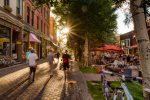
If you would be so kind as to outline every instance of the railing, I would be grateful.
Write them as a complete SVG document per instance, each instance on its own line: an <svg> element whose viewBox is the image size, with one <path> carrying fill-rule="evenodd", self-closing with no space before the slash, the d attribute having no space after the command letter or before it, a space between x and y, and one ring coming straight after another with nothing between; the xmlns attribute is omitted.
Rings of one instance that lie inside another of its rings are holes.
<svg viewBox="0 0 150 100"><path fill-rule="evenodd" d="M105 74L112 74L111 72L107 71L103 71L102 75L101 73L102 88L102 92L104 92L106 100L109 100L109 88L108 83L106 79ZM133 98L125 84L126 83L122 83L121 81L121 86L120 87L125 91L119 94L121 95L118 95L118 98L122 98L120 99L124 100L126 94L127 100L133 100ZM118 90L114 90L113 96L113 100L117 100L117 96ZM116 75L120 76L122 75L117 74L113 74Z"/></svg>

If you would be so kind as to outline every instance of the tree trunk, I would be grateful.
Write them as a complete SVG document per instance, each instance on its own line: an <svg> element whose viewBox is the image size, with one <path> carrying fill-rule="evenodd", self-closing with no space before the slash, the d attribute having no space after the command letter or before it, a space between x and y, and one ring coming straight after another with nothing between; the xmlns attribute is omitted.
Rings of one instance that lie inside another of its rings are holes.
<svg viewBox="0 0 150 100"><path fill-rule="evenodd" d="M86 34L85 39L84 50L85 48L84 55L84 66L88 66L88 38Z"/></svg>
<svg viewBox="0 0 150 100"><path fill-rule="evenodd" d="M130 6L132 15L133 17L135 31L137 39L139 50L140 62L140 66L142 71L143 77L143 87L144 96L144 100L150 100L150 98L148 98L148 96L146 92L144 90L146 89L150 89L150 83L149 85L150 81L150 45L149 38L146 26L144 12L143 8L140 7L141 3L142 0L131 0Z"/></svg>

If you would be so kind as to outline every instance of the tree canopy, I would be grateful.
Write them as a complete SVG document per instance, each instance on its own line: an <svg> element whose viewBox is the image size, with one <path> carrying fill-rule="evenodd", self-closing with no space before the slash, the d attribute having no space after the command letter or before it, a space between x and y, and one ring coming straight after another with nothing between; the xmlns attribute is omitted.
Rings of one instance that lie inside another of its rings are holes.
<svg viewBox="0 0 150 100"><path fill-rule="evenodd" d="M70 35L68 37L68 43L67 43L69 47L73 48L74 46L78 46L78 48L83 48L84 43L84 39L85 35L88 36L89 42L90 40L89 45L90 43L92 47L93 46L100 43L105 43L112 42L112 38L114 35L116 28L116 20L117 16L114 13L116 9L112 6L115 4L113 0L60 0L63 2L59 3L55 1L57 0L34 0L38 3L36 4L44 4L44 3L53 5L55 8L53 12L58 16L60 17L59 22L62 25L70 27L71 29ZM75 41L77 45L74 45Z"/></svg>

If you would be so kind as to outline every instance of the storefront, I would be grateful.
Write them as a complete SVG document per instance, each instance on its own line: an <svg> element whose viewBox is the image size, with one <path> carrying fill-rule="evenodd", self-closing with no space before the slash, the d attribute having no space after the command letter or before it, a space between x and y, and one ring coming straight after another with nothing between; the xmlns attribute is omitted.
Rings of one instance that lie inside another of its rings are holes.
<svg viewBox="0 0 150 100"><path fill-rule="evenodd" d="M8 58L13 59L11 60L21 61L21 58L22 52L19 52L22 50L21 46L22 48L21 44L22 46L21 36L22 38L21 32L22 34L21 29L21 27L18 27L10 23L0 19L0 22L4 22L6 24L0 23L0 58L4 58L5 56L6 60Z"/></svg>
<svg viewBox="0 0 150 100"><path fill-rule="evenodd" d="M0 55L3 56L1 55L6 56L10 56L10 28L0 25Z"/></svg>

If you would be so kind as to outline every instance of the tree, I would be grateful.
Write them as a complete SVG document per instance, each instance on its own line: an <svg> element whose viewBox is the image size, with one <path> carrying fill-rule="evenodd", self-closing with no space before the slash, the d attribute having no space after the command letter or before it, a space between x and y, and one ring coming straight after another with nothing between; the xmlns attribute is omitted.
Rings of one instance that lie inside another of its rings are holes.
<svg viewBox="0 0 150 100"><path fill-rule="evenodd" d="M55 5L55 9L54 13L60 16L60 23L63 25L70 25L70 27L74 27L71 29L71 33L74 33L83 38L80 40L83 41L84 39L84 46L83 46L85 49L84 53L85 59L84 57L85 63L85 65L88 65L88 55L89 49L91 45L88 44L91 44L96 43L100 41L105 41L109 36L115 32L116 24L116 16L114 13L115 10L112 5L114 5L113 4L112 0L76 0L71 2L71 0L70 1L68 4L58 3L59 4ZM74 37L74 39L76 38L78 37ZM71 22L71 26L70 24ZM65 22L67 23L64 23ZM105 37L106 36L108 37Z"/></svg>
<svg viewBox="0 0 150 100"><path fill-rule="evenodd" d="M143 4L147 3L150 7L150 1L148 0L130 0L130 11L131 11L134 24L134 29L136 34L138 46L139 48L140 64L141 70L142 68L143 82L143 88L144 96L144 100L148 100L150 99L146 91L144 90L146 89L150 89L150 65L149 67L150 63L150 43L147 29L145 21L146 21L144 13L144 6ZM122 2L121 0L117 0L119 2L119 6ZM122 1L125 2L125 0ZM113 0L115 1L117 1L115 0Z"/></svg>
<svg viewBox="0 0 150 100"><path fill-rule="evenodd" d="M147 88L148 89L150 89L150 65L149 67L150 63L150 44L147 28L145 22L146 18L145 20L145 16L143 12L144 12L143 8L141 6L141 2L143 1L139 0L133 0L135 1L131 1L130 4L131 11L133 18L135 30L136 35L139 49L140 60L140 64L142 69L143 79L143 90ZM144 98L145 100L149 100L150 98L148 98L148 96L144 90Z"/></svg>

